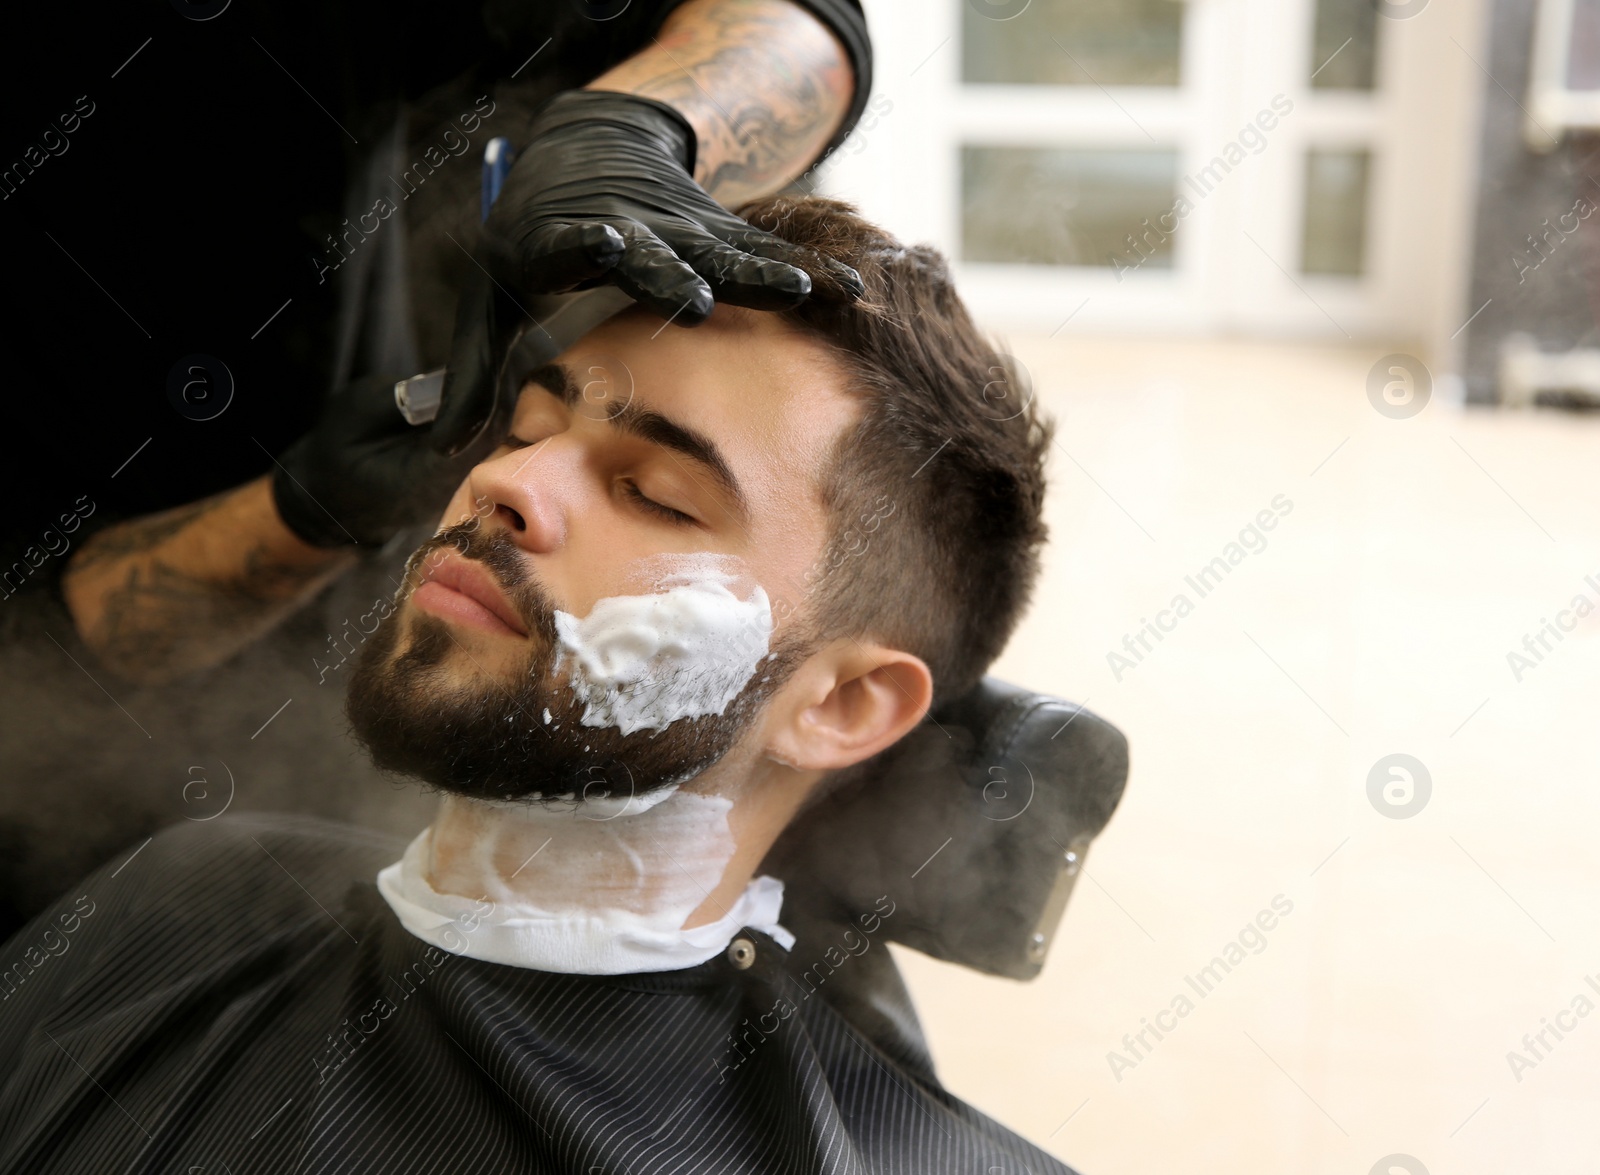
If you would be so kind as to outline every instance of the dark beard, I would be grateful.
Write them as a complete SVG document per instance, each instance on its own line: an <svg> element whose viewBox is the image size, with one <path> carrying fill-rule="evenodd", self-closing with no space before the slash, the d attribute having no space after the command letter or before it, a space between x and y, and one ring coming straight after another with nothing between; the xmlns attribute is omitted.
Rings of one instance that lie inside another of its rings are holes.
<svg viewBox="0 0 1600 1175"><path fill-rule="evenodd" d="M485 534L476 519L441 531L413 553L398 598L404 601L419 584L426 559L448 549L482 563L503 589L527 629L532 650L520 670L504 680L457 679L445 666L456 639L442 619L411 610L409 647L397 654L403 629L399 607L365 644L352 674L345 710L353 728L379 769L415 777L444 791L479 799L639 797L696 776L725 756L806 654L799 640L780 640L723 713L678 720L661 731L623 734L615 727L582 726L583 704L554 668L558 650L553 606L526 569L525 557L502 529Z"/></svg>

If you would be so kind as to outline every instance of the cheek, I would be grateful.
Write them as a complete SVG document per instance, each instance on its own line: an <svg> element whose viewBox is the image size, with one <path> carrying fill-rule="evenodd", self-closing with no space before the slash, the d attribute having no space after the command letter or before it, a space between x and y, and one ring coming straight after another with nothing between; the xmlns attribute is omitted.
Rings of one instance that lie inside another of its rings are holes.
<svg viewBox="0 0 1600 1175"><path fill-rule="evenodd" d="M777 413L777 440L760 439L754 447L759 456L747 464L755 475L743 478L751 498L751 513L757 521L747 545L760 555L760 574L776 604L781 595L796 606L816 578L815 564L825 559L830 535L830 520L819 498L818 477L832 455L831 433L784 413ZM823 412L833 406L824 403Z"/></svg>
<svg viewBox="0 0 1600 1175"><path fill-rule="evenodd" d="M797 600L817 579L817 567L827 559L830 536L829 520L821 506L809 503L802 507L792 501L775 503L767 515L768 522L760 542L753 545L762 553L763 577Z"/></svg>
<svg viewBox="0 0 1600 1175"><path fill-rule="evenodd" d="M785 526L769 530L758 547L760 554L750 571L768 594L775 640L798 623L807 612L826 572L822 548L794 527Z"/></svg>

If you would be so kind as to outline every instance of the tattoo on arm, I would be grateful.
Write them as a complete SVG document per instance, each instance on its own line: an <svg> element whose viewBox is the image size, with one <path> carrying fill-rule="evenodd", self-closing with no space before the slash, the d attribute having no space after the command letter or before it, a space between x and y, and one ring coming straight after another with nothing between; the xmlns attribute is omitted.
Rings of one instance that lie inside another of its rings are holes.
<svg viewBox="0 0 1600 1175"><path fill-rule="evenodd" d="M85 544L68 569L64 585L82 637L103 662L130 681L155 683L219 663L268 631L342 570L345 564L285 559L265 537L253 537L234 513L240 491L231 491L178 509L107 528ZM228 548L220 560L206 545L221 539Z"/></svg>
<svg viewBox="0 0 1600 1175"><path fill-rule="evenodd" d="M146 552L188 527L194 520L216 509L226 494L219 495L154 515L137 518L108 527L92 536L73 558L69 577L129 555Z"/></svg>
<svg viewBox="0 0 1600 1175"><path fill-rule="evenodd" d="M603 88L620 88L673 105L694 125L700 140L695 178L716 200L730 207L775 191L804 172L837 129L851 98L854 82L851 67L842 46L818 19L789 0L706 0L678 9L652 47L605 78Z"/></svg>
<svg viewBox="0 0 1600 1175"><path fill-rule="evenodd" d="M129 561L120 584L105 594L100 619L88 636L100 657L124 676L134 680L160 681L219 662L265 633L297 603L300 589L306 586L307 576L268 561L260 549L249 552L239 578L219 583L202 579L156 556Z"/></svg>

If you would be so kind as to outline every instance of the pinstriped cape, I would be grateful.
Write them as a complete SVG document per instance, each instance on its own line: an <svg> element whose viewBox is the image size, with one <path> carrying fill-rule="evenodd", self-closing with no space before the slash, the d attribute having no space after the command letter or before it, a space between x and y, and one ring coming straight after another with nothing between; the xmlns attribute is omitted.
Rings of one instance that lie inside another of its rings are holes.
<svg viewBox="0 0 1600 1175"><path fill-rule="evenodd" d="M917 1054L858 1028L827 1000L809 998L771 938L749 930L756 962L739 970L723 955L690 970L617 976L564 975L509 967L445 953L404 932L370 880L404 846L361 830L298 817L238 816L172 829L87 879L0 950L0 1172L201 1173L208 1175L475 1172L671 1173L742 1172L1070 1175L1067 1168L945 1091Z"/></svg>

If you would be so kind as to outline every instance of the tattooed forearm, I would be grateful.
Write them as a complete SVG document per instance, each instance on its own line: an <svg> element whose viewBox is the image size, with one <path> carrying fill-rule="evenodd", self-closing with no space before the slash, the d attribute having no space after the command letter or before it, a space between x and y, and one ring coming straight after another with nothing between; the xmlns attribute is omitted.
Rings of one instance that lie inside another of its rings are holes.
<svg viewBox="0 0 1600 1175"><path fill-rule="evenodd" d="M216 664L264 634L353 562L350 555L307 547L288 532L277 517L264 479L195 504L109 528L87 543L72 561L63 580L63 594L82 638L105 664L129 680L152 684Z"/></svg>
<svg viewBox="0 0 1600 1175"><path fill-rule="evenodd" d="M185 567L180 559L170 560L155 552L122 559L122 578L102 596L101 612L85 638L104 663L127 679L144 682L162 681L215 664L262 636L299 603L307 584L320 584L324 578L276 561L262 544L243 552L237 576L208 579Z"/></svg>
<svg viewBox="0 0 1600 1175"><path fill-rule="evenodd" d="M216 509L226 495L218 495L161 513L134 519L113 526L94 535L71 561L71 574L77 574L131 554L145 552L181 531L196 519Z"/></svg>
<svg viewBox="0 0 1600 1175"><path fill-rule="evenodd" d="M838 127L850 102L854 83L847 55L832 33L814 16L789 0L689 0L668 19L655 43L590 84L590 88L632 92L674 105L696 129L699 146L694 177L718 202L730 207L777 190L800 175L812 163Z"/></svg>

